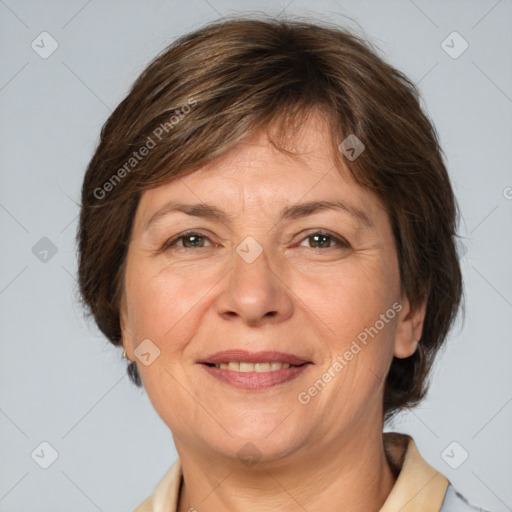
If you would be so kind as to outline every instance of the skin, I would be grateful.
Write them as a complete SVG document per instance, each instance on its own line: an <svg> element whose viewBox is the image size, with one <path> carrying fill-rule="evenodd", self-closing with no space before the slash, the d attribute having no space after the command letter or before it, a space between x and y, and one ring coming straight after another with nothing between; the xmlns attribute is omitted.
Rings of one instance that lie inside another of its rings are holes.
<svg viewBox="0 0 512 512"><path fill-rule="evenodd" d="M129 359L136 360L145 389L156 411L171 431L183 467L184 483L180 493L179 512L193 508L200 512L221 511L379 511L396 481L384 454L382 430L384 380L393 357L409 357L415 350L423 325L425 306L412 310L400 287L399 269L389 216L375 196L354 182L347 169L335 168L326 124L314 114L288 142L299 155L293 159L272 146L262 130L220 160L179 179L143 193L137 209L128 252L121 312L123 343ZM197 361L213 352L236 348L252 351L271 350L292 353L313 362L297 379L263 390L240 390L211 377ZM367 327L371 326L398 301L402 308L307 405L297 401L298 394L307 390ZM339 200L365 213L372 225L366 225L342 209L325 209L301 218L278 221L281 208L314 200ZM227 221L190 216L181 212L167 213L146 230L147 221L169 201L212 204L228 213ZM137 360L134 351L142 340L150 338L161 354L148 366ZM253 263L247 263L235 250L249 235L259 243L263 252ZM236 455L249 441L260 458L254 465L244 464ZM164 249L165 245L187 230L197 231L201 238L184 238ZM321 230L332 238L313 238Z"/></svg>

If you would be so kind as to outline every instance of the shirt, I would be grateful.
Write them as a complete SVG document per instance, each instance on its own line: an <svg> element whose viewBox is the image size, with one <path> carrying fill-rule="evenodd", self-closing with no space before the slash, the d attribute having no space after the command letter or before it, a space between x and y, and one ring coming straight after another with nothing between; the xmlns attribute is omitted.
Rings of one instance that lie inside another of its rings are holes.
<svg viewBox="0 0 512 512"><path fill-rule="evenodd" d="M413 439L409 435L393 432L384 432L383 437L383 443L387 458L394 472L398 475L395 484L379 512L487 512L472 505L459 493L455 490L446 477L432 467L423 459L418 450ZM179 495L183 474L179 457L172 465L157 485L153 493L136 508L133 512L177 512Z"/></svg>

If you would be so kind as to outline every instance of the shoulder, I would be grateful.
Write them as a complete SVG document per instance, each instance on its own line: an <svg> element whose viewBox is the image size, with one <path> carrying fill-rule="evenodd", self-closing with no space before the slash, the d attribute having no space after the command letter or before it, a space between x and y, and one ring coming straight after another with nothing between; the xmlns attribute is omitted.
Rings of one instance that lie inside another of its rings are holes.
<svg viewBox="0 0 512 512"><path fill-rule="evenodd" d="M450 484L447 489L443 503L440 512L488 512L488 511L470 504L468 500L461 494Z"/></svg>

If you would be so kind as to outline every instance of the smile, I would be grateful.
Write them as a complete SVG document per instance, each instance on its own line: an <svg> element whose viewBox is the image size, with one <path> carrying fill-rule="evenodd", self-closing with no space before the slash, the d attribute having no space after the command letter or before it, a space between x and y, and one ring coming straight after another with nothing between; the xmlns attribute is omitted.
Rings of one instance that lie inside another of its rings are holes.
<svg viewBox="0 0 512 512"><path fill-rule="evenodd" d="M227 362L215 364L210 364L210 366L222 369L228 369L232 371L243 372L266 372L275 371L292 367L297 365L290 365L289 363L277 362L261 362L257 363L247 362L230 361L232 362Z"/></svg>

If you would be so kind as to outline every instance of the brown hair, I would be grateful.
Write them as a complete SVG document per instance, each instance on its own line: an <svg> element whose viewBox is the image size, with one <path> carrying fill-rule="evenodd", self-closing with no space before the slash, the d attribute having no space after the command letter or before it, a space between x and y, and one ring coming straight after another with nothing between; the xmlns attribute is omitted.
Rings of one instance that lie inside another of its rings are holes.
<svg viewBox="0 0 512 512"><path fill-rule="evenodd" d="M375 192L388 212L392 224L400 268L401 286L414 308L427 298L426 317L418 351L406 359L394 358L386 379L383 406L386 421L401 409L414 406L426 395L429 371L456 315L462 295L461 275L456 249L457 207L434 126L420 107L418 90L408 78L384 61L366 39L330 23L260 17L236 17L217 21L177 39L148 65L102 128L100 142L88 166L83 183L81 213L77 237L79 245L79 287L82 300L104 335L115 345L121 345L119 307L124 278L124 267L135 211L142 192L185 175L222 156L258 129L275 128L280 135L300 126L312 111L321 112L329 126L335 162L346 165L357 182ZM344 157L338 146L351 133L364 143L366 149L354 160ZM142 385L134 361L127 368L132 382Z"/></svg>

